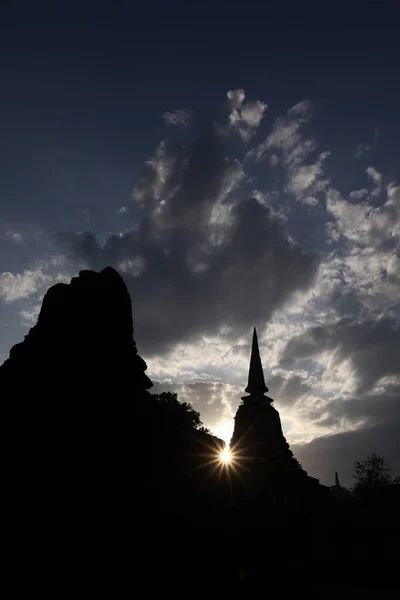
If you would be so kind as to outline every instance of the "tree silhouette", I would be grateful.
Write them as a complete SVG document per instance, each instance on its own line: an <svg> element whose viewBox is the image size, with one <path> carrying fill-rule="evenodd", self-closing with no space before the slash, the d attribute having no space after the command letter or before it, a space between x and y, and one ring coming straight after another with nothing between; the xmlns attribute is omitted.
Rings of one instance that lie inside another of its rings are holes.
<svg viewBox="0 0 400 600"><path fill-rule="evenodd" d="M165 417L168 421L172 421L176 427L194 428L202 431L206 433L210 433L208 429L204 427L200 417L200 413L194 409L190 403L184 402L180 402L177 397L177 393L167 392L163 392L160 394L151 394L157 400L162 408Z"/></svg>
<svg viewBox="0 0 400 600"><path fill-rule="evenodd" d="M387 486L396 481L392 479L390 474L391 468L383 457L374 453L362 461L355 461L353 468L353 477L355 481L353 491L359 494L362 494L371 490L376 490Z"/></svg>

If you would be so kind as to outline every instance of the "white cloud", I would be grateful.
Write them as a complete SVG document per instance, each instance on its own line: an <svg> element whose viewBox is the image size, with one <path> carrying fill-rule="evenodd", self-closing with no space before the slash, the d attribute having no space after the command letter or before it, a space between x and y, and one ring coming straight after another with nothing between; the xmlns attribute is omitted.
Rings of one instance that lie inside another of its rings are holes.
<svg viewBox="0 0 400 600"><path fill-rule="evenodd" d="M125 206L121 206L119 210L118 209L117 213L122 214L126 213L128 210L129 209Z"/></svg>
<svg viewBox="0 0 400 600"><path fill-rule="evenodd" d="M356 200L361 199L367 197L369 193L367 189L363 188L361 189L355 190L351 192L350 193L349 195L351 198L358 199Z"/></svg>
<svg viewBox="0 0 400 600"><path fill-rule="evenodd" d="M349 202L343 198L338 191L331 188L327 191L327 210L335 217L337 230L345 237L359 244L365 244L379 249L386 245L388 239L394 244L400 242L400 188L392 182L387 188L387 200L377 208L365 201L354 204ZM382 177L374 171L373 177L380 181Z"/></svg>
<svg viewBox="0 0 400 600"><path fill-rule="evenodd" d="M185 109L177 109L172 111L164 113L162 116L164 123L169 126L176 126L181 125L187 127L190 125L192 118L191 112Z"/></svg>
<svg viewBox="0 0 400 600"><path fill-rule="evenodd" d="M348 287L356 293L358 298L367 309L375 313L383 313L393 310L398 310L400 294L400 261L396 252L378 253L372 248L362 248L354 247L347 256L343 259L343 267L346 271L348 280Z"/></svg>
<svg viewBox="0 0 400 600"><path fill-rule="evenodd" d="M252 192L252 196L262 205L268 207L271 214L274 218L278 219L283 222L288 221L288 216L285 211L283 206L281 205L278 210L274 208L274 204L279 196L279 192L275 191L267 192L261 192L260 190L254 189Z"/></svg>
<svg viewBox="0 0 400 600"><path fill-rule="evenodd" d="M125 259L121 261L118 265L118 270L124 274L128 273L136 277L141 275L145 269L145 262L142 256L138 256L132 259Z"/></svg>
<svg viewBox="0 0 400 600"><path fill-rule="evenodd" d="M270 133L264 142L257 147L254 152L255 158L258 162L264 159L268 152L274 150L282 153L283 161L286 166L301 163L316 147L315 141L311 140L304 140L300 130L305 124L309 122L312 116L312 104L307 101L302 101L290 109L284 117L279 117L275 122Z"/></svg>
<svg viewBox="0 0 400 600"><path fill-rule="evenodd" d="M290 169L289 174L289 179L287 189L296 196L296 198L301 199L304 192L308 190L313 186L323 173L322 166L324 162L329 156L330 152L326 151L321 153L315 163L310 165L304 165L294 169Z"/></svg>
<svg viewBox="0 0 400 600"><path fill-rule="evenodd" d="M346 242L346 249L340 257L341 274L346 291L354 296L364 309L375 314L387 314L400 310L400 187L392 183L387 186L387 199L376 209L367 200L354 204L343 198L337 190L329 189L327 193L327 210L335 218L327 232L337 241L342 237Z"/></svg>
<svg viewBox="0 0 400 600"><path fill-rule="evenodd" d="M301 199L302 204L308 205L311 206L316 206L318 203L318 199L312 196L308 196Z"/></svg>
<svg viewBox="0 0 400 600"><path fill-rule="evenodd" d="M342 198L340 192L330 187L326 194L326 207L329 213L333 215L336 220L335 225L335 230L349 239L360 240L361 231L367 226L367 217L372 208L368 203L364 201L357 204L353 204Z"/></svg>
<svg viewBox="0 0 400 600"><path fill-rule="evenodd" d="M302 100L288 110L287 115L291 118L305 118L307 119L310 115L312 111L313 107L313 103L308 100Z"/></svg>
<svg viewBox="0 0 400 600"><path fill-rule="evenodd" d="M19 273L6 272L0 273L0 296L7 304L18 300L32 298L39 300L48 287L57 282L68 282L72 274L67 269L65 256L60 255L55 255L46 260L38 261L30 269L26 269Z"/></svg>
<svg viewBox="0 0 400 600"><path fill-rule="evenodd" d="M41 307L41 303L33 305L33 307L21 310L19 314L20 316L22 325L28 327L32 327L36 324L39 314Z"/></svg>
<svg viewBox="0 0 400 600"><path fill-rule="evenodd" d="M238 89L234 90L231 90L227 92L228 101L231 108L235 110L236 110L240 109L244 101L245 97L245 93L243 89Z"/></svg>
<svg viewBox="0 0 400 600"><path fill-rule="evenodd" d="M229 112L228 120L229 120L228 132L234 131L241 137L244 142L247 142L255 135L267 109L267 104L261 101L256 101L244 103L245 97L244 90L239 89L237 90L231 90L227 92ZM219 132L226 133L225 127L220 127Z"/></svg>
<svg viewBox="0 0 400 600"><path fill-rule="evenodd" d="M14 274L10 272L5 272L0 275L0 296L7 302L11 302L32 296L38 293L38 291L52 282L52 277L43 273L42 269L34 270L27 269L20 273Z"/></svg>
<svg viewBox="0 0 400 600"><path fill-rule="evenodd" d="M323 164L330 154L328 151L322 152L313 163L306 165L306 161L317 148L317 144L314 139L304 137L302 129L310 122L312 115L312 104L308 101L304 100L287 111L286 115L277 119L273 125L272 130L264 141L256 148L248 152L248 157L254 159L257 163L266 159L274 166L280 162L286 170L288 179L286 190L295 196L297 200L303 202L305 192L308 198L322 190L328 185L329 181L323 178Z"/></svg>
<svg viewBox="0 0 400 600"><path fill-rule="evenodd" d="M371 166L369 166L366 170L366 171L368 175L372 180L375 185L374 189L372 190L371 195L373 197L379 196L381 192L382 186L382 174L375 168Z"/></svg>
<svg viewBox="0 0 400 600"><path fill-rule="evenodd" d="M142 207L149 207L159 200L161 200L164 195L166 198L171 190L171 176L176 164L176 158L174 154L170 152L166 141L162 141L156 149L152 157L146 162L147 170L146 174L133 189L132 196L135 202Z"/></svg>

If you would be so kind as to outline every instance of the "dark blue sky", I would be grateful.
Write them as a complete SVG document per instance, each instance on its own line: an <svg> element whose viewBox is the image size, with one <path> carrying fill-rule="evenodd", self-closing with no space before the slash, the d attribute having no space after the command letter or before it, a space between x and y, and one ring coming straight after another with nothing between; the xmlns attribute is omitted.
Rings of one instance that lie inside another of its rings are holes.
<svg viewBox="0 0 400 600"><path fill-rule="evenodd" d="M107 220L105 208L125 203L138 169L162 135L161 113L184 106L193 110L201 119L208 120L228 89L244 88L248 97L266 99L269 104L268 120L302 98L311 98L323 114L325 139L329 147L369 142L379 130L380 143L387 145L384 158L387 169L395 170L399 129L398 108L400 104L398 26L400 5L394 0L370 2L258 2L238 3L212 2L158 2L141 5L135 2L57 2L2 0L0 7L0 75L2 86L0 106L1 203L9 219L38 219L49 227L78 226L83 207L90 209L93 220Z"/></svg>

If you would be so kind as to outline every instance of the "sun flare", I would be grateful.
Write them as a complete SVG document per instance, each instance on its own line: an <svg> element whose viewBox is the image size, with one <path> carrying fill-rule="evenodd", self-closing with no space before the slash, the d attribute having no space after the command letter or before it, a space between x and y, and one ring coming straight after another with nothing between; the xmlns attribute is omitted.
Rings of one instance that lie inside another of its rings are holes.
<svg viewBox="0 0 400 600"><path fill-rule="evenodd" d="M227 465L228 464L231 462L231 458L232 458L230 451L228 449L224 449L220 454L220 461Z"/></svg>

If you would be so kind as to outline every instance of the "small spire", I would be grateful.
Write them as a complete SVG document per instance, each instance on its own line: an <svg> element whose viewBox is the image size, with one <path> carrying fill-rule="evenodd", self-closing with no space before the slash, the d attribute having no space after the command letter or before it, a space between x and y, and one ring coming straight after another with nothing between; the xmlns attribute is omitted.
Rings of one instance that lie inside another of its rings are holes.
<svg viewBox="0 0 400 600"><path fill-rule="evenodd" d="M260 357L256 328L254 327L249 371L248 382L245 392L256 395L262 395L269 390L265 384L263 370Z"/></svg>
<svg viewBox="0 0 400 600"><path fill-rule="evenodd" d="M338 477L338 472L335 472L335 486L340 487L339 476Z"/></svg>

